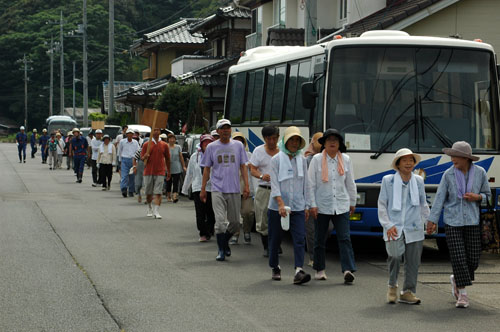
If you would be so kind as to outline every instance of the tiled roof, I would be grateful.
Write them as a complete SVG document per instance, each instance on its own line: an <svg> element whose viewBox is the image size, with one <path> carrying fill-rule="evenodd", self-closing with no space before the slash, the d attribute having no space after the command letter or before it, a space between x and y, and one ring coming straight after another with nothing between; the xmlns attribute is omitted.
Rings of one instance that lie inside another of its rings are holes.
<svg viewBox="0 0 500 332"><path fill-rule="evenodd" d="M265 45L274 46L304 46L304 37L305 29L297 29L285 28L287 29L279 28L268 29L268 37Z"/></svg>
<svg viewBox="0 0 500 332"><path fill-rule="evenodd" d="M251 11L245 8L228 6L228 7L219 8L216 13L203 19L195 24L191 26L190 30L192 33L200 30L206 27L211 26L218 24L222 21L229 19L236 18L247 19L251 19Z"/></svg>
<svg viewBox="0 0 500 332"><path fill-rule="evenodd" d="M401 1L396 1L391 5L375 13L349 25L341 32L338 34L345 36L349 33L350 34L356 36L361 34L366 31L373 30L381 30L386 29L395 24L434 4L444 0L399 0Z"/></svg>
<svg viewBox="0 0 500 332"><path fill-rule="evenodd" d="M188 78L181 81L181 84L199 84L200 86L213 87L225 87L227 82L227 75L225 74L220 74L218 75L200 75L192 76Z"/></svg>

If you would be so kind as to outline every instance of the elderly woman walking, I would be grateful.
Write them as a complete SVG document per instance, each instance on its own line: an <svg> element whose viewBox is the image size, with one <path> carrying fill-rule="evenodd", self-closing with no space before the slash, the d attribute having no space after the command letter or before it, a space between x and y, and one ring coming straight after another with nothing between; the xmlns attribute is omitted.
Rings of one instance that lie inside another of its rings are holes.
<svg viewBox="0 0 500 332"><path fill-rule="evenodd" d="M466 308L470 305L465 287L471 285L474 278L474 273L479 264L481 245L479 218L480 202L486 203L491 197L491 193L486 173L482 167L475 165L471 162L479 160L479 157L472 155L471 146L466 142L460 141L454 143L452 147L443 149L444 153L450 156L453 164L443 175L436 194L428 220L427 231L430 234L435 231L442 210L444 209L443 218L445 225L445 231L453 273L450 277L452 292L456 300L456 308Z"/></svg>
<svg viewBox="0 0 500 332"><path fill-rule="evenodd" d="M415 295L416 291L418 271L422 254L424 238L424 222L429 214L429 208L427 203L423 178L413 173L413 169L420 162L421 157L406 148L397 151L392 162L392 167L397 173L384 176L378 200L378 213L379 221L383 228L383 235L388 256L389 279L387 297L388 303L395 303L398 299L397 291L399 270L404 256L405 270L405 279L402 291L399 298L399 302L409 304L418 304L422 301Z"/></svg>
<svg viewBox="0 0 500 332"><path fill-rule="evenodd" d="M311 276L303 271L303 267L305 248L305 222L309 213L306 203L309 199L309 181L307 175L307 164L305 158L299 153L305 147L305 141L297 127L291 126L284 131L284 136L279 144L280 152L271 158L271 192L268 209L269 258L269 264L272 269L272 280L281 280L281 269L279 265L279 249L282 238L282 226L280 221L281 217L286 217L289 213L289 229L292 236L294 252L295 275L293 280L293 284L302 284L310 281Z"/></svg>
<svg viewBox="0 0 500 332"><path fill-rule="evenodd" d="M323 151L313 157L308 169L308 176L311 183L310 206L310 213L315 220L314 262L313 267L316 271L315 280L326 280L325 267L325 241L330 221L334 224L337 236L342 271L345 283L353 283L356 268L350 236L349 216L354 212L357 198L356 186L354 180L353 167L350 159L346 153L346 148L343 138L336 129L328 129L318 141L322 145Z"/></svg>

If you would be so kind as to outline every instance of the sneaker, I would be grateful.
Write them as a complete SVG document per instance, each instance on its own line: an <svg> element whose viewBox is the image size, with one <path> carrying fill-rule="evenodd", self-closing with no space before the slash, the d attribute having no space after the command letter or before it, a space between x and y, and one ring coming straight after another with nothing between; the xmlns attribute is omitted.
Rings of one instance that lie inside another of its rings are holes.
<svg viewBox="0 0 500 332"><path fill-rule="evenodd" d="M127 192L126 191L122 191L122 195L125 199L127 196Z"/></svg>
<svg viewBox="0 0 500 332"><path fill-rule="evenodd" d="M107 190L107 187L101 187L103 188L100 190L105 191Z"/></svg>
<svg viewBox="0 0 500 332"><path fill-rule="evenodd" d="M320 270L322 271L317 271L315 274L315 280L327 280L327 278L326 274L324 270Z"/></svg>
<svg viewBox="0 0 500 332"><path fill-rule="evenodd" d="M293 283L297 285L306 283L310 281L311 279L311 278L310 274L305 273L302 269L295 274L293 281Z"/></svg>
<svg viewBox="0 0 500 332"><path fill-rule="evenodd" d="M421 300L417 297L411 291L407 290L407 291L401 293L399 300L400 303L411 304L420 304L421 302Z"/></svg>
<svg viewBox="0 0 500 332"><path fill-rule="evenodd" d="M275 268L272 268L272 280L280 281L281 279L281 270L279 266Z"/></svg>
<svg viewBox="0 0 500 332"><path fill-rule="evenodd" d="M311 259L309 259L309 261L307 265L311 267L313 267L314 263L315 262Z"/></svg>
<svg viewBox="0 0 500 332"><path fill-rule="evenodd" d="M456 303L456 308L467 308L469 305L469 300L467 294L459 294L458 299Z"/></svg>
<svg viewBox="0 0 500 332"><path fill-rule="evenodd" d="M108 192L110 190L110 186L107 186L106 190L107 189Z"/></svg>
<svg viewBox="0 0 500 332"><path fill-rule="evenodd" d="M244 240L245 244L250 244L251 242L251 234L249 233L244 233Z"/></svg>
<svg viewBox="0 0 500 332"><path fill-rule="evenodd" d="M454 296L455 300L458 300L459 294L459 292L456 286L455 279L454 280L454 275L450 275L450 281L452 289L452 295Z"/></svg>
<svg viewBox="0 0 500 332"><path fill-rule="evenodd" d="M92 183L91 187L92 186L93 187L97 187L97 184L96 183Z"/></svg>
<svg viewBox="0 0 500 332"><path fill-rule="evenodd" d="M128 197L134 197L134 193L133 192L129 192L128 195Z"/></svg>
<svg viewBox="0 0 500 332"><path fill-rule="evenodd" d="M148 209L146 216L149 217L153 217L153 211L151 206L149 206Z"/></svg>
<svg viewBox="0 0 500 332"><path fill-rule="evenodd" d="M350 271L345 271L344 274L344 283L347 284L352 284L355 278L352 272Z"/></svg>
<svg viewBox="0 0 500 332"><path fill-rule="evenodd" d="M206 236L202 236L199 238L199 242L207 242L208 240Z"/></svg>
<svg viewBox="0 0 500 332"><path fill-rule="evenodd" d="M236 236L232 236L230 240L229 239L229 244L234 245L238 244L238 237Z"/></svg>
<svg viewBox="0 0 500 332"><path fill-rule="evenodd" d="M395 287L390 286L388 287L387 298L387 302L391 304L395 304L397 300L398 296L397 295L397 286Z"/></svg>
<svg viewBox="0 0 500 332"><path fill-rule="evenodd" d="M153 217L156 219L162 219L162 217L159 213L158 209L159 207L158 205L154 205L153 212Z"/></svg>

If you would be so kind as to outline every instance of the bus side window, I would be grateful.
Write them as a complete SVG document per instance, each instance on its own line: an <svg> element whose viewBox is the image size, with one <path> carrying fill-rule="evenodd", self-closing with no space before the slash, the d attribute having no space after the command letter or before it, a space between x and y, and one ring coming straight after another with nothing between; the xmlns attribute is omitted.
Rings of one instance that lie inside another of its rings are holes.
<svg viewBox="0 0 500 332"><path fill-rule="evenodd" d="M264 70L260 70L253 72L249 73L249 77L247 87L245 114L244 121L247 122L258 122L260 119L263 101L264 83Z"/></svg>
<svg viewBox="0 0 500 332"><path fill-rule="evenodd" d="M245 101L246 81L246 72L241 72L231 76L229 82L229 86L228 105L226 105L227 109L229 112L229 117L230 121L234 124L240 124L242 121L244 101Z"/></svg>
<svg viewBox="0 0 500 332"><path fill-rule="evenodd" d="M310 133L323 132L324 109L323 105L324 101L324 83L325 79L324 76L318 80L316 84L316 87L319 95L316 103L316 107L310 115L311 122L310 125Z"/></svg>

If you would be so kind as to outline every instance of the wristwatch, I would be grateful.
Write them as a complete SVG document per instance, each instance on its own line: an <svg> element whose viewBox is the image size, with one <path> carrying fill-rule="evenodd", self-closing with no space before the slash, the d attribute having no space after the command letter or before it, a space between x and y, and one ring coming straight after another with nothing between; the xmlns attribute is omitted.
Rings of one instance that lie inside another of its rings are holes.
<svg viewBox="0 0 500 332"><path fill-rule="evenodd" d="M263 175L262 173L259 177L259 179L261 179L262 181L263 177Z"/></svg>

